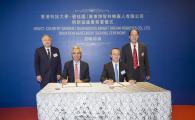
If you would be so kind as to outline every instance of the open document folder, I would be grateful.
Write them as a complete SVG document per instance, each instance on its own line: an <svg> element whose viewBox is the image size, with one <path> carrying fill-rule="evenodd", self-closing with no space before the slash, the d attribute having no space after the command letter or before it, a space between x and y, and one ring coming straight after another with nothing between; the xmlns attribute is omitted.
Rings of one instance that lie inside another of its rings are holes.
<svg viewBox="0 0 195 120"><path fill-rule="evenodd" d="M64 87L91 87L91 84L89 83L68 83L64 85L62 86Z"/></svg>

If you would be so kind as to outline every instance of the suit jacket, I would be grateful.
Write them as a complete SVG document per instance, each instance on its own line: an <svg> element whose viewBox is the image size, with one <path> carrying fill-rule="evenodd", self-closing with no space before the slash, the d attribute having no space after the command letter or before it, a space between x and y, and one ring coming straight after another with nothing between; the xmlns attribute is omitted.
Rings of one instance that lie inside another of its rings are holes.
<svg viewBox="0 0 195 120"><path fill-rule="evenodd" d="M150 72L148 58L147 47L142 43L138 43L138 50L139 54L138 52L139 62L139 69L141 74L141 78L143 78L143 80L145 75L150 76ZM130 68L130 72L133 73L134 68L133 67L133 58L132 51L130 43L125 44L122 48L122 60L126 65L127 63L127 67Z"/></svg>
<svg viewBox="0 0 195 120"><path fill-rule="evenodd" d="M41 75L43 80L47 80L49 82L55 82L57 81L56 76L57 75L61 75L61 60L60 56L59 49L54 47L51 47L51 57L49 60L49 56L48 56L44 46L41 47L36 49L34 57L35 58L34 60L34 64L36 76L39 75Z"/></svg>
<svg viewBox="0 0 195 120"><path fill-rule="evenodd" d="M114 68L112 62L108 62L110 63L104 64L104 66L103 71L101 75L100 81L103 82L107 79L111 79L115 82L116 81L115 77ZM124 82L125 79L127 81L131 79L130 71L129 70L125 64L121 62L119 62L119 82Z"/></svg>
<svg viewBox="0 0 195 120"><path fill-rule="evenodd" d="M71 61L69 61L65 63L63 72L62 76L65 80L66 79L68 78L68 82L75 82L74 71L74 64L72 59ZM84 62L85 61L80 61L80 80L82 80L84 82L90 82L89 68L88 63Z"/></svg>

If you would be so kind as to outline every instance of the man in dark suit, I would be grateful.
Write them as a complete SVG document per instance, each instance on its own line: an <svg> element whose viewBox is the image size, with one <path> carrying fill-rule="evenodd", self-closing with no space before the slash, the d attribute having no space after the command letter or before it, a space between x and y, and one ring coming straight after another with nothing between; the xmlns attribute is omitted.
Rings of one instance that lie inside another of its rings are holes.
<svg viewBox="0 0 195 120"><path fill-rule="evenodd" d="M132 73L132 78L137 81L139 82L143 82L145 79L145 75L147 80L151 79L150 78L150 72L148 58L147 47L142 43L138 42L139 34L139 33L138 29L134 28L130 30L129 35L130 43L125 44L122 48L122 60L126 65L127 63L127 67L130 68L130 72Z"/></svg>
<svg viewBox="0 0 195 120"><path fill-rule="evenodd" d="M78 46L74 46L72 49L72 59L74 60L71 60L65 63L63 72L62 77L63 77L62 84L66 84L68 82L75 82L77 83L88 82L90 81L89 68L88 63L87 63L83 61L81 61L81 56L82 52L80 47Z"/></svg>
<svg viewBox="0 0 195 120"><path fill-rule="evenodd" d="M35 52L34 63L36 75L37 81L41 82L40 83L41 88L45 87L47 84L48 83L53 82L57 82L61 77L61 61L59 49L51 46L52 42L52 38L48 35L43 35L42 40L43 46L39 48L37 48Z"/></svg>
<svg viewBox="0 0 195 120"><path fill-rule="evenodd" d="M132 82L130 72L126 65L118 60L120 60L120 50L117 48L113 48L111 51L111 59L112 61L104 65L103 71L101 75L100 81L106 84L112 84L114 82L123 82L127 81Z"/></svg>

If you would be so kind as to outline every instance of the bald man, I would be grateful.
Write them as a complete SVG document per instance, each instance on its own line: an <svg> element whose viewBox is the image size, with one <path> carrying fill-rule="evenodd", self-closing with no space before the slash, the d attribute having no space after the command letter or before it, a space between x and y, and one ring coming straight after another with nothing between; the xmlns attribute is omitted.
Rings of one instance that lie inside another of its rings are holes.
<svg viewBox="0 0 195 120"><path fill-rule="evenodd" d="M47 85L47 84L52 82L54 83L61 78L61 61L59 49L55 47L52 47L52 40L51 36L47 35L43 35L42 38L42 42L43 46L39 48L36 49L34 59L35 57L34 62L36 77L37 81L41 83L40 84L41 89Z"/></svg>

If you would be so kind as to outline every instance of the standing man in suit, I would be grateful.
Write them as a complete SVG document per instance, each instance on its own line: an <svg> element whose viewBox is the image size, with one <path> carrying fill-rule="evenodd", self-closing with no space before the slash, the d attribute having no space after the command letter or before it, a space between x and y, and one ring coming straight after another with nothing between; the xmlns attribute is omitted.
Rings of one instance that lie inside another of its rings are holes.
<svg viewBox="0 0 195 120"><path fill-rule="evenodd" d="M116 48L113 48L111 51L111 59L112 61L104 65L103 71L101 76L100 81L104 83L105 84L113 84L113 82L120 82L129 81L130 83L134 83L134 80L131 80L131 77L130 72L126 65L122 62L118 61L120 60L120 49Z"/></svg>
<svg viewBox="0 0 195 120"><path fill-rule="evenodd" d="M142 43L138 42L139 37L139 33L138 29L134 28L132 28L129 33L129 35L130 43L125 44L122 48L122 58L123 62L127 64L127 66L132 74L132 78L137 81L139 82L143 82L145 79L145 75L147 80L151 79L150 78L150 71L148 59L147 47Z"/></svg>
<svg viewBox="0 0 195 120"><path fill-rule="evenodd" d="M89 68L88 63L85 62L81 60L82 52L81 48L78 46L74 46L72 49L72 60L69 61L65 63L63 72L62 77L63 77L62 84L67 84L67 82L74 82L79 83L88 82L90 81Z"/></svg>
<svg viewBox="0 0 195 120"><path fill-rule="evenodd" d="M36 76L37 81L41 83L40 84L41 88L45 87L47 84L48 83L53 82L57 82L61 77L61 61L59 49L55 47L52 47L52 38L48 35L44 35L42 36L42 40L43 46L41 47L36 49L34 58L34 64L35 68Z"/></svg>

